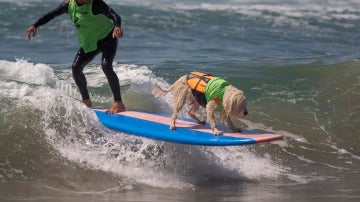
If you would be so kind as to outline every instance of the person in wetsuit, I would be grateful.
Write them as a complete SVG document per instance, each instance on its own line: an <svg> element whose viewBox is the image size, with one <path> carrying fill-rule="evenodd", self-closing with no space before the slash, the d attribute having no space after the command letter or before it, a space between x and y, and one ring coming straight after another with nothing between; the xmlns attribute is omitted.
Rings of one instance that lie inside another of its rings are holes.
<svg viewBox="0 0 360 202"><path fill-rule="evenodd" d="M116 13L102 0L64 0L59 6L41 17L26 30L26 37L29 41L35 35L38 27L47 23L54 18L67 12L76 28L78 39L81 46L76 55L72 67L73 77L82 97L82 102L87 106L91 108L92 104L87 88L87 82L83 70L85 66L89 63L100 53L102 53L101 65L102 69L108 80L114 99L114 104L106 111L109 113L118 113L126 110L121 98L119 79L113 69L112 65L117 49L118 38L123 37L123 31L121 27L121 17Z"/></svg>

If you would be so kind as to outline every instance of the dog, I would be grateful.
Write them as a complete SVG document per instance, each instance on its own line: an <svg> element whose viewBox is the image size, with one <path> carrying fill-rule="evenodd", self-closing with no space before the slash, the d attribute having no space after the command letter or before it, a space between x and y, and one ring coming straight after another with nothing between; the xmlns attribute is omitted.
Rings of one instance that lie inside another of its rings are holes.
<svg viewBox="0 0 360 202"><path fill-rule="evenodd" d="M188 101L189 110L188 113L189 117L193 119L200 124L205 124L205 120L201 120L195 115L199 108L201 106L205 108L207 117L211 127L215 135L222 135L224 131L220 131L216 126L214 115L216 109L222 110L222 117L229 128L235 132L242 132L242 129L235 127L230 117L238 119L243 118L248 114L247 105L247 100L243 92L230 84L222 78L200 72L191 72L181 77L167 89L162 89L158 84L154 84L152 92L156 97L164 96L169 92L173 92L173 99L172 103L173 107L173 111L171 116L170 129L172 130L176 129L175 122L178 113L182 108L186 101Z"/></svg>

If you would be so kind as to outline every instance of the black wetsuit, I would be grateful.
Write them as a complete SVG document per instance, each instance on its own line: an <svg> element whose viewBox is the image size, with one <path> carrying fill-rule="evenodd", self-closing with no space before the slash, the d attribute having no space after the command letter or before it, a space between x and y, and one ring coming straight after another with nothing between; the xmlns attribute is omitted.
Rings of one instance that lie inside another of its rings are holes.
<svg viewBox="0 0 360 202"><path fill-rule="evenodd" d="M83 100L87 100L90 99L89 94L87 88L87 82L85 77L83 73L83 68L90 62L100 53L102 53L102 58L101 63L102 69L105 74L107 78L112 92L114 97L114 101L121 101L121 97L119 80L116 74L113 70L112 64L116 53L118 40L112 37L112 30L106 37L98 41L96 50L91 52L85 53L82 47L79 49L75 57L72 67L73 76L74 80L80 91ZM113 21L115 26L121 27L121 17L117 14L102 0L93 0L92 11L94 15L103 14ZM40 18L33 24L36 28L40 26L45 24L54 18L60 15L68 12L69 0L64 0L58 7L52 10Z"/></svg>

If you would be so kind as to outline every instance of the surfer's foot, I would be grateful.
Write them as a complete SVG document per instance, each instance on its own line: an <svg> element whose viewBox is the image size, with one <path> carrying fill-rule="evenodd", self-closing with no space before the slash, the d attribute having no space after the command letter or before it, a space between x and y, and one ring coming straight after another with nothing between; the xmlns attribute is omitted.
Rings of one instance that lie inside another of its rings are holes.
<svg viewBox="0 0 360 202"><path fill-rule="evenodd" d="M92 108L92 103L90 99L86 99L88 100L82 100L82 101L87 107Z"/></svg>
<svg viewBox="0 0 360 202"><path fill-rule="evenodd" d="M110 113L117 113L126 111L126 109L124 105L121 101L115 101L113 105L105 112Z"/></svg>

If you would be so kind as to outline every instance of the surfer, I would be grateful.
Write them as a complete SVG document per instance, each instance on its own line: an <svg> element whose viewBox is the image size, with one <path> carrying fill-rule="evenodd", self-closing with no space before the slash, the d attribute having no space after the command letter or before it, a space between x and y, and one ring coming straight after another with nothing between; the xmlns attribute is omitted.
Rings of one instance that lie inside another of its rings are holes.
<svg viewBox="0 0 360 202"><path fill-rule="evenodd" d="M101 65L103 71L107 78L114 98L114 104L106 111L109 113L118 113L126 110L121 97L120 86L118 77L114 71L112 64L117 51L118 38L123 37L123 31L121 27L121 17L102 0L64 0L59 6L41 17L26 30L26 37L29 41L35 35L38 27L47 23L54 18L67 12L76 28L78 39L81 46L76 55L72 67L73 77L82 97L82 102L87 106L91 108L92 104L87 88L87 82L83 70L85 66L89 63L100 53L102 53Z"/></svg>

